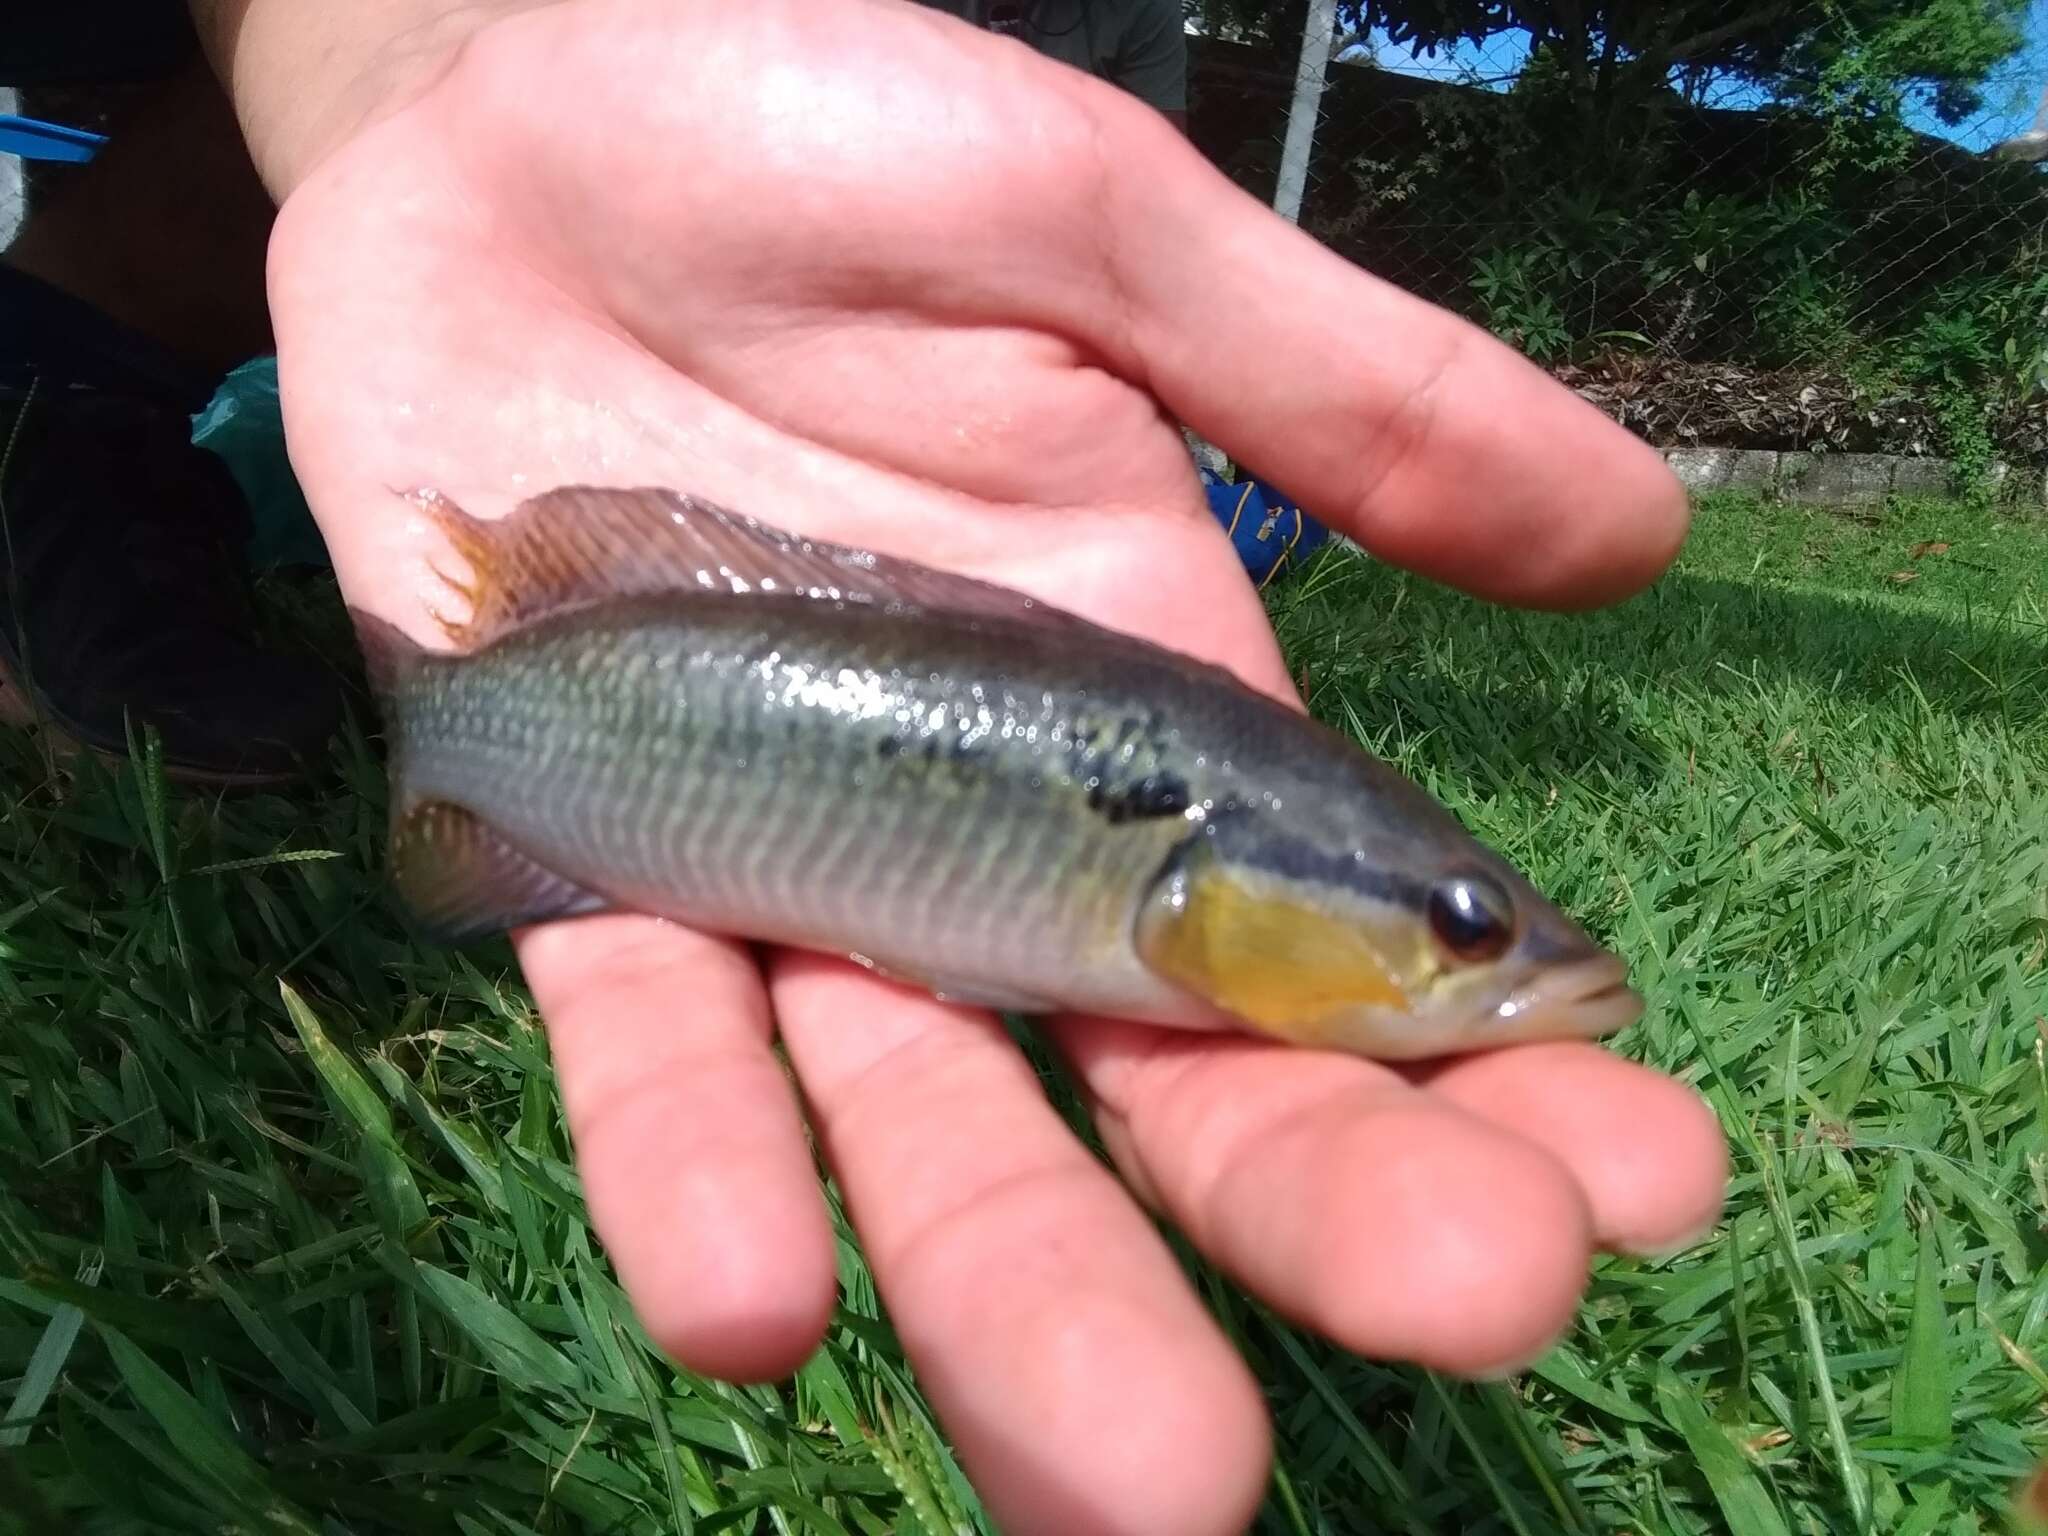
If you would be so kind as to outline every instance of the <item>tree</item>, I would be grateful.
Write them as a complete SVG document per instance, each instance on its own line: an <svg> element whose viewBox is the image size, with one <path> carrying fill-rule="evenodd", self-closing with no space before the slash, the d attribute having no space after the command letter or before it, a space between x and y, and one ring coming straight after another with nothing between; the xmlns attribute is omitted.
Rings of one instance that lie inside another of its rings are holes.
<svg viewBox="0 0 2048 1536"><path fill-rule="evenodd" d="M1746 81L1783 102L1858 116L1896 118L1916 95L1944 121L1954 124L1981 108L1984 77L2023 43L2027 0L1681 0L1338 0L1338 24L1348 32L1382 31L1393 41L1426 53L1513 33L1527 34L1534 82L1557 81L1599 146L1628 141L1660 99L1699 93L1708 81ZM1187 0L1188 11L1212 34L1284 48L1304 30L1308 0Z"/></svg>
<svg viewBox="0 0 2048 1536"><path fill-rule="evenodd" d="M1980 83L2023 42L2027 0L1736 0L1664 0L1660 3L1582 3L1572 0L1365 0L1394 38L1426 46L1518 29L1529 33L1535 52L1552 56L1574 88L1599 102L1641 103L1665 86L1713 78L1744 80L1787 102L1895 115L1916 91L1944 122L1955 123L1981 108Z"/></svg>

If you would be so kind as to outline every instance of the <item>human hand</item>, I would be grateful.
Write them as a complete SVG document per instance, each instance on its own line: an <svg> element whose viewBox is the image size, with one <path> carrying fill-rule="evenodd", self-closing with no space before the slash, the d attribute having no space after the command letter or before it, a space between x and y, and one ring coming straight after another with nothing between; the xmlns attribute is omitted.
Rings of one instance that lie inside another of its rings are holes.
<svg viewBox="0 0 2048 1536"><path fill-rule="evenodd" d="M485 516L562 482L673 486L800 530L973 573L1231 667L1253 685L1292 697L1261 607L1201 500L1170 410L1383 557L1497 599L1563 607L1617 598L1655 577L1683 536L1683 498L1655 455L1487 337L1359 272L1230 187L1148 109L1013 46L903 4L837 0L684 8L662 0L590 0L530 9L482 29L322 159L285 202L271 250L272 299L291 452L350 601L434 642L424 611L433 536L396 491L428 486ZM685 1364L734 1379L787 1373L822 1337L834 1295L833 1249L799 1114L815 1127L905 1348L993 1514L1010 1531L1235 1531L1264 1484L1268 1434L1255 1384L1187 1286L1140 1200L1284 1314L1361 1353L1486 1374L1531 1358L1569 1322L1592 1250L1671 1247L1714 1219L1725 1173L1719 1129L1691 1091L1584 1043L1514 1048L1402 1073L1352 1058L1097 1020L1052 1020L1125 1182L1120 1185L1067 1133L998 1023L817 956L772 954L623 914L526 931L518 951L548 1024L592 1217L650 1333ZM802 1109L769 1046L778 1033L796 1073Z"/></svg>

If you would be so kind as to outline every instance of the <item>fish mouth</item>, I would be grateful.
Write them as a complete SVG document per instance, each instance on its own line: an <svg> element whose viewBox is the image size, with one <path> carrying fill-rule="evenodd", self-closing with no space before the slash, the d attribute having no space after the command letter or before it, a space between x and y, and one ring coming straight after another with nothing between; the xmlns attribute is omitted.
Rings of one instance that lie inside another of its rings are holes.
<svg viewBox="0 0 2048 1536"><path fill-rule="evenodd" d="M1593 1036L1611 1034L1634 1022L1643 1011L1643 999L1628 983L1626 965L1615 955L1603 954L1551 968L1515 992L1496 1009L1496 1019L1527 1035L1566 1034Z"/></svg>

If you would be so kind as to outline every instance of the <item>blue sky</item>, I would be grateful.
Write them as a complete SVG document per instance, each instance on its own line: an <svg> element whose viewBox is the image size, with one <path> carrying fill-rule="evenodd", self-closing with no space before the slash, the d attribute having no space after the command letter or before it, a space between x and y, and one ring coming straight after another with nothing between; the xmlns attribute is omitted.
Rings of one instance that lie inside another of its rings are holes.
<svg viewBox="0 0 2048 1536"><path fill-rule="evenodd" d="M2043 87L2048 87L2048 0L2034 0L2029 8L2027 44L2000 67L1985 91L1985 109L1978 117L1953 127L1941 123L1921 105L1909 113L1909 121L1922 131L1951 139L1971 149L1984 149L2030 124ZM1424 58L1376 33L1372 38L1380 68L1440 79L1510 80L1528 54L1528 34L1515 32L1497 35L1481 44L1465 44ZM1764 95L1752 87L1732 83L1713 104L1736 109L1761 105Z"/></svg>

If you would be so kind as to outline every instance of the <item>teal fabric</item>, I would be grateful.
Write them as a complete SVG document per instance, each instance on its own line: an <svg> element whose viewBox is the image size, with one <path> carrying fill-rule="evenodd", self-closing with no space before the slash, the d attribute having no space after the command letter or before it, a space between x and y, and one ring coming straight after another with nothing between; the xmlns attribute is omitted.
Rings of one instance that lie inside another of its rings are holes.
<svg viewBox="0 0 2048 1536"><path fill-rule="evenodd" d="M194 417L193 441L225 461L249 504L252 528L248 559L257 570L291 566L327 566L328 553L290 465L285 447L274 357L262 356L228 374L206 407Z"/></svg>

